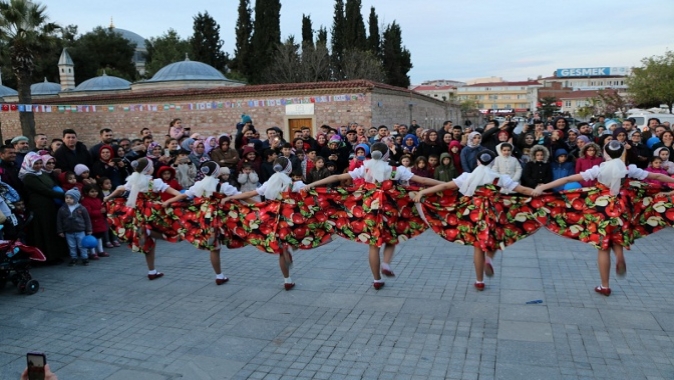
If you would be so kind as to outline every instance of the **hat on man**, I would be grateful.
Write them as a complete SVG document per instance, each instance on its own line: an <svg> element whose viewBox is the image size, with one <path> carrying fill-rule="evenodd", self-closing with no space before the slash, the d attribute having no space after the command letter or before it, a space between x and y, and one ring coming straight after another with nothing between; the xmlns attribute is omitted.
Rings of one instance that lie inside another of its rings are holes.
<svg viewBox="0 0 674 380"><path fill-rule="evenodd" d="M21 141L25 141L28 142L29 140L27 137L23 136L16 136L11 140L11 144L14 145Z"/></svg>

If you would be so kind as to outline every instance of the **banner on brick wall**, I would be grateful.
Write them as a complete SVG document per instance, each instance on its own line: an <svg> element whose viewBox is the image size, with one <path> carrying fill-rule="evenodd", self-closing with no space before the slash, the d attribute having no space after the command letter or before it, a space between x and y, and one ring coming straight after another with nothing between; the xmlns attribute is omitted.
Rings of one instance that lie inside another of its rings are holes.
<svg viewBox="0 0 674 380"><path fill-rule="evenodd" d="M47 113L53 112L64 113L81 113L96 112L99 110L106 110L111 113L117 110L128 112L151 112L174 111L196 111L229 108L247 108L270 107L298 104L305 104L352 101L365 101L365 93L355 94L327 95L322 96L308 97L279 98L275 99L253 99L229 101L220 102L216 101L204 101L196 103L187 103L175 104L171 103L159 105L155 104L132 104L110 105L97 108L97 105L66 105L17 104L7 103L0 104L0 110L3 112L24 112Z"/></svg>

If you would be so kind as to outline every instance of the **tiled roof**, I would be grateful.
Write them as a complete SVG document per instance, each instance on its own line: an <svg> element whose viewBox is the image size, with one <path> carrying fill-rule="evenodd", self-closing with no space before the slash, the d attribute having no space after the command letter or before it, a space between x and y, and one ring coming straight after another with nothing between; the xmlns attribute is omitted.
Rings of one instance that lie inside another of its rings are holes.
<svg viewBox="0 0 674 380"><path fill-rule="evenodd" d="M316 82L281 84L250 85L234 87L228 86L206 89L177 89L153 91L130 91L122 93L73 96L65 98L45 99L40 102L48 105L66 102L75 104L83 102L94 103L134 101L140 99L144 100L181 97L206 98L217 96L243 97L264 96L298 96L302 94L310 95L317 93L332 93L362 91L366 92L376 89L385 90L417 96L421 96L433 101L440 101L408 89L365 80L351 80L353 81Z"/></svg>
<svg viewBox="0 0 674 380"><path fill-rule="evenodd" d="M540 85L542 84L537 81L518 81L514 82L500 82L482 83L478 83L465 86L467 87L482 87L515 86L525 86Z"/></svg>
<svg viewBox="0 0 674 380"><path fill-rule="evenodd" d="M423 91L434 91L449 90L456 89L456 87L447 85L447 86L424 85L423 85L419 85L411 89L414 91L418 91L416 92Z"/></svg>

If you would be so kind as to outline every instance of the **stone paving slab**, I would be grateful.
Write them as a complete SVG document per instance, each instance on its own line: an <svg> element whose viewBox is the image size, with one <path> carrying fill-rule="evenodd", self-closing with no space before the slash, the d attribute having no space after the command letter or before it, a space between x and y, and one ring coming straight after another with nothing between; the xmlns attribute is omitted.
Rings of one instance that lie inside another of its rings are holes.
<svg viewBox="0 0 674 380"><path fill-rule="evenodd" d="M447 243L430 231L399 246L393 265L396 274L380 292L372 288L366 246L339 239L315 250L296 252L292 276L298 286L290 292L284 291L277 258L250 248L222 252L225 274L231 278L227 284L216 287L207 254L185 244L158 244L157 267L167 275L155 281L147 281L143 257L124 248L110 249L111 257L92 262L90 266L33 268L32 276L40 281L41 289L36 295L19 295L10 284L0 292L0 379L18 379L28 351L43 351L61 379L137 379L160 380L189 379L547 379L674 379L674 256L671 251L674 228L638 241L626 254L629 274L623 279L611 275L612 296L607 298L593 293L598 282L595 251L589 246L542 231L497 255L495 277L488 279L484 293L473 289L472 248ZM542 304L524 304L540 298Z"/></svg>

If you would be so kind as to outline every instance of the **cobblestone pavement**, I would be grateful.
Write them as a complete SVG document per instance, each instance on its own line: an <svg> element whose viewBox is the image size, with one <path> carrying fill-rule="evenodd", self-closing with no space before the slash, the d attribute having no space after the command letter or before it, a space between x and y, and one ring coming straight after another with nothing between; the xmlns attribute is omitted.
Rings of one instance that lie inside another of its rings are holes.
<svg viewBox="0 0 674 380"><path fill-rule="evenodd" d="M611 275L612 296L606 298L592 291L599 283L595 251L591 247L541 231L497 255L495 276L488 280L484 293L473 289L472 248L448 243L430 231L399 246L392 266L397 275L380 291L372 289L366 246L339 239L317 250L296 252L292 275L298 286L286 293L276 257L248 248L222 252L225 274L231 278L227 285L216 286L207 254L185 243L176 244L158 243L157 266L167 276L148 282L143 257L124 248L110 249L111 255L87 266L38 268L31 271L42 287L36 295L19 295L10 283L0 294L0 379L18 379L28 351L43 351L61 380L80 379L380 379L674 379L674 281L673 228L641 240L627 253L628 275L623 279ZM543 300L538 304L525 304L533 300Z"/></svg>

